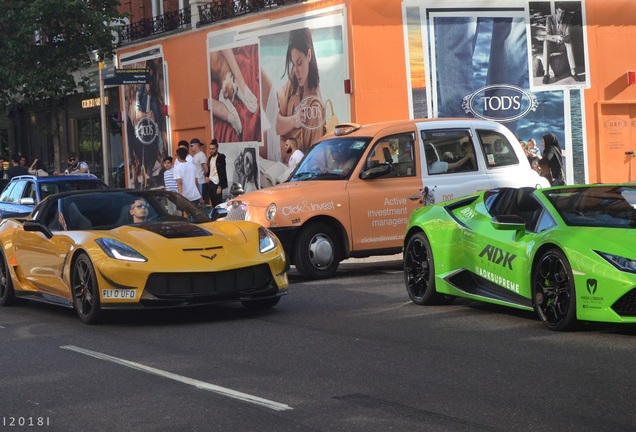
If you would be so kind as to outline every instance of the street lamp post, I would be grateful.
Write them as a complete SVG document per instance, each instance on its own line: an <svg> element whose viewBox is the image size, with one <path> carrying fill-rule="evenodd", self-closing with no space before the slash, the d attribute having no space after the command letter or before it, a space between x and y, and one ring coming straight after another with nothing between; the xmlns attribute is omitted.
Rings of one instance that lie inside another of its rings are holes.
<svg viewBox="0 0 636 432"><path fill-rule="evenodd" d="M103 159L103 178L106 185L110 186L110 170L108 140L106 117L105 96L104 79L103 74L104 64L101 60L99 63L99 76L100 98L100 107L101 129L101 135Z"/></svg>

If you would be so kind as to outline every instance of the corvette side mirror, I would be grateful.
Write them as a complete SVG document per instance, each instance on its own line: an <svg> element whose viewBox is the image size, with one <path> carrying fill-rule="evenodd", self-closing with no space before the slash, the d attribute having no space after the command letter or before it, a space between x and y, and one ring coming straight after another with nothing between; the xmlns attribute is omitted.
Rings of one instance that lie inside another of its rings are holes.
<svg viewBox="0 0 636 432"><path fill-rule="evenodd" d="M52 231L46 226L37 221L33 220L25 220L23 223L23 227L24 231L31 232L38 232L42 233L45 237L49 239L53 237Z"/></svg>

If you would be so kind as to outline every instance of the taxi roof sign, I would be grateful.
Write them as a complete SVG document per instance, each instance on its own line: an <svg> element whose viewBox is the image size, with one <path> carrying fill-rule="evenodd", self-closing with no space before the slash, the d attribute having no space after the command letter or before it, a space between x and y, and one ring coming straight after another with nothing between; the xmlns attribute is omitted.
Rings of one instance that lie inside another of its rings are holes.
<svg viewBox="0 0 636 432"><path fill-rule="evenodd" d="M335 126L334 133L337 136L342 136L347 135L356 131L361 128L361 125L356 123L343 123Z"/></svg>

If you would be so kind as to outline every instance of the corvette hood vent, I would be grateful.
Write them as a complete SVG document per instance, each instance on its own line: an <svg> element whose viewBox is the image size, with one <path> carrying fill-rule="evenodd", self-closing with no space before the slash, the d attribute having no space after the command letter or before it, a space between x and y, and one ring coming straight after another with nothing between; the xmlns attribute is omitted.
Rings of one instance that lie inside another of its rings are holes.
<svg viewBox="0 0 636 432"><path fill-rule="evenodd" d="M196 225L185 222L152 222L150 223L140 224L139 228L153 232L167 238L188 238L197 237L212 236L212 234Z"/></svg>

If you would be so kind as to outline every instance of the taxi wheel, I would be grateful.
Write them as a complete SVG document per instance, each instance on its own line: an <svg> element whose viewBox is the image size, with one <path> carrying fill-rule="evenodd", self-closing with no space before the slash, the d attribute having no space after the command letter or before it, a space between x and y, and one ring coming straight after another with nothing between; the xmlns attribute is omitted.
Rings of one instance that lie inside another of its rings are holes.
<svg viewBox="0 0 636 432"><path fill-rule="evenodd" d="M271 298L261 299L255 300L243 301L242 304L244 308L250 311L261 311L270 309L277 305L280 301L280 297L275 297Z"/></svg>
<svg viewBox="0 0 636 432"><path fill-rule="evenodd" d="M533 294L533 302L535 310L544 324L551 330L560 331L574 330L578 323L576 316L576 298L573 274L567 258L561 250L555 248L547 251L536 261L532 274Z"/></svg>
<svg viewBox="0 0 636 432"><path fill-rule="evenodd" d="M407 292L412 301L418 305L436 305L449 304L453 302L455 298L451 296L442 295L437 292L435 286L435 275L433 254L431 246L427 236L422 231L412 236L408 242L404 252L404 276Z"/></svg>
<svg viewBox="0 0 636 432"><path fill-rule="evenodd" d="M0 306L8 306L18 303L16 298L10 273L4 254L0 257Z"/></svg>
<svg viewBox="0 0 636 432"><path fill-rule="evenodd" d="M77 258L74 264L72 273L71 282L73 299L76 311L81 321L87 324L94 324L98 322L101 317L101 310L98 285L94 268L90 259L86 254L82 253Z"/></svg>
<svg viewBox="0 0 636 432"><path fill-rule="evenodd" d="M294 263L299 273L304 277L312 279L322 279L334 276L338 267L342 255L339 243L336 241L337 237L333 229L325 223L312 223L301 230L295 243L293 253Z"/></svg>

